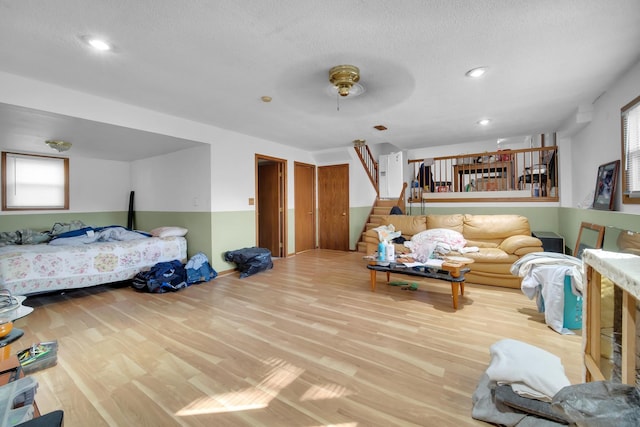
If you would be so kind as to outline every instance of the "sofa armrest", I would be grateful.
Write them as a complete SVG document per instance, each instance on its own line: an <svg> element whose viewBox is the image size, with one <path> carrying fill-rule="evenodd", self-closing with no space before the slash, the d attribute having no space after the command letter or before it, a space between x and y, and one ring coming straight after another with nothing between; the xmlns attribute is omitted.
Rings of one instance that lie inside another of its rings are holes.
<svg viewBox="0 0 640 427"><path fill-rule="evenodd" d="M542 249L542 241L538 238L526 235L515 235L507 238L497 247L501 249L508 254L514 254L531 252L535 252L538 247L540 252Z"/></svg>

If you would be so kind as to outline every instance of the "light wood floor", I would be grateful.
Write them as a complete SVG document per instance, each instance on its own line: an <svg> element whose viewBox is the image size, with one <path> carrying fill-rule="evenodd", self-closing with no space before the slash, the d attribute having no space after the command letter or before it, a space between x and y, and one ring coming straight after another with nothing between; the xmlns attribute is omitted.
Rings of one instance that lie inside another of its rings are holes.
<svg viewBox="0 0 640 427"><path fill-rule="evenodd" d="M12 346L17 351L37 341L59 340L58 365L33 374L40 383L36 398L42 412L64 409L66 427L135 426L330 426L352 427L375 426L448 426L487 425L470 418L472 393L489 363L489 346L504 337L522 340L560 356L571 383L581 382L581 336L561 336L546 326L534 303L517 290L468 284L458 312L452 309L449 283L421 280L417 292L383 284L381 274L376 292L372 294L362 254L331 251L312 251L289 258L276 260L274 269L240 280L235 273L171 294L155 295L138 293L128 287L115 288L104 286L62 294L27 298L26 304L36 308L32 314L15 322L26 334ZM398 275L397 280L416 279Z"/></svg>

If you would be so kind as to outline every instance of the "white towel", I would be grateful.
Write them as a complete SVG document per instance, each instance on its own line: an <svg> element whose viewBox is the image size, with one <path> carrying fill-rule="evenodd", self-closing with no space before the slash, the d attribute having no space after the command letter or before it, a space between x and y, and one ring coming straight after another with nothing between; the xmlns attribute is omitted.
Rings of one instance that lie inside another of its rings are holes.
<svg viewBox="0 0 640 427"><path fill-rule="evenodd" d="M555 394L564 387L571 385L565 374L563 365L558 357L544 350L529 344L512 339L505 339L495 343L490 347L491 361L486 373L490 379L501 384L510 384L515 393L527 397L550 402Z"/></svg>
<svg viewBox="0 0 640 427"><path fill-rule="evenodd" d="M375 231L378 233L379 241L385 241L390 243L392 240L400 236L401 236L401 231L396 231L394 226L395 225L391 224L387 226L386 225L382 225L373 229Z"/></svg>

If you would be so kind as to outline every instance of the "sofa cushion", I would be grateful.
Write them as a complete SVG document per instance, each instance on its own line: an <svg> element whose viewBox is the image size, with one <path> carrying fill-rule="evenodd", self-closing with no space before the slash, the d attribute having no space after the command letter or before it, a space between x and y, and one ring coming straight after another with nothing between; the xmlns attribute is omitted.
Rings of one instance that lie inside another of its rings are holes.
<svg viewBox="0 0 640 427"><path fill-rule="evenodd" d="M489 248L496 248L500 245L499 244L495 242L486 242L482 241L468 240L467 238L467 242L466 246L468 247Z"/></svg>
<svg viewBox="0 0 640 427"><path fill-rule="evenodd" d="M498 247L506 252L506 253L513 254L522 248L538 248L538 251L542 251L542 246L541 241L537 238L527 235L514 235L516 236L511 236L505 239Z"/></svg>
<svg viewBox="0 0 640 427"><path fill-rule="evenodd" d="M499 243L508 237L516 235L530 235L530 226L527 218L519 215L474 215L466 214L464 217L464 228L462 232L466 239L471 240L491 241Z"/></svg>
<svg viewBox="0 0 640 427"><path fill-rule="evenodd" d="M513 254L518 256L519 257L523 256L529 253L539 252L543 252L544 250L541 246L537 246L535 247L523 247L516 250L515 250Z"/></svg>
<svg viewBox="0 0 640 427"><path fill-rule="evenodd" d="M509 254L500 249L496 248L482 248L477 252L465 252L462 256L473 259L475 263L470 265L472 270L477 268L476 263L511 264L518 260L519 257L515 255Z"/></svg>
<svg viewBox="0 0 640 427"><path fill-rule="evenodd" d="M510 263L483 263L479 262L472 264L475 268L471 271L477 272L475 273L480 272L488 274L507 275L511 276L510 268L512 264Z"/></svg>
<svg viewBox="0 0 640 427"><path fill-rule="evenodd" d="M426 228L428 229L443 228L457 231L458 232L464 234L463 229L463 224L464 216L461 214L452 214L448 215L426 215ZM465 234L465 238L467 237Z"/></svg>
<svg viewBox="0 0 640 427"><path fill-rule="evenodd" d="M424 215L420 216L398 215L386 215L382 217L382 225L394 225L396 231L400 231L403 236L412 236L426 230L426 220Z"/></svg>

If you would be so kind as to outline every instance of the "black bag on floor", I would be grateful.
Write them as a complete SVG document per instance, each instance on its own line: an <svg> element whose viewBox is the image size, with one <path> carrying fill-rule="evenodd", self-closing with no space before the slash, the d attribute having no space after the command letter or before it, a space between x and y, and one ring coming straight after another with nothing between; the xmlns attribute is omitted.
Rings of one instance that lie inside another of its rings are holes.
<svg viewBox="0 0 640 427"><path fill-rule="evenodd" d="M167 262L161 262L154 265L150 270L138 273L133 279L131 286L138 291L154 293L161 293L177 291L188 286L186 270L183 264L178 260L174 260Z"/></svg>
<svg viewBox="0 0 640 427"><path fill-rule="evenodd" d="M263 248L252 247L231 251L227 251L225 254L225 260L229 262L233 262L237 264L237 268L240 272L240 278L244 278L262 271L273 268L273 264L270 250Z"/></svg>

